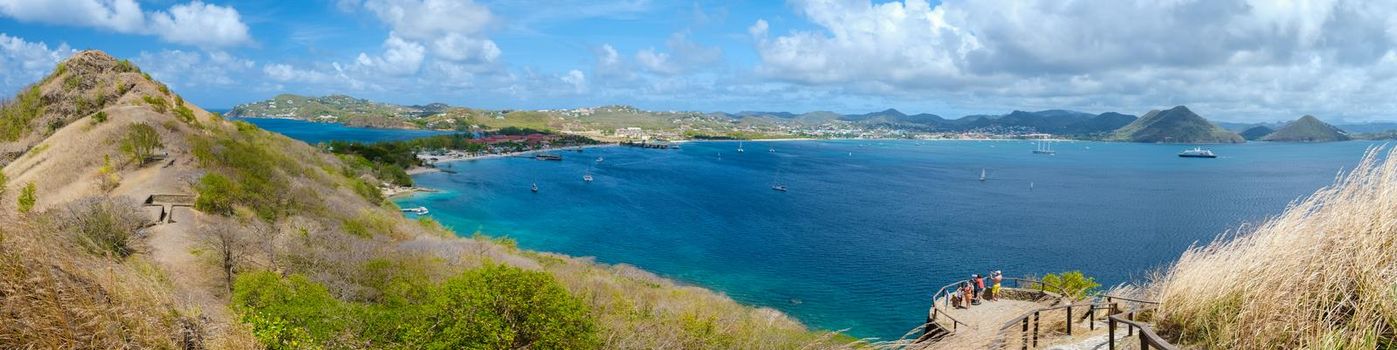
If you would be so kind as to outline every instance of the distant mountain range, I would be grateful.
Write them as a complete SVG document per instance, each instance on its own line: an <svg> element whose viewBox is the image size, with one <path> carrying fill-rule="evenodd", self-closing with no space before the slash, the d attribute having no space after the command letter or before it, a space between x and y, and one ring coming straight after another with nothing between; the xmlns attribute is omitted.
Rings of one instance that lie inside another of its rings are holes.
<svg viewBox="0 0 1397 350"><path fill-rule="evenodd" d="M1397 123L1350 124L1336 127L1310 117L1289 123L1247 123L1211 122L1183 106L1149 112L1143 117L1113 112L1095 114L1069 110L1015 111L1000 115L969 115L952 119L929 113L909 114L893 109L861 114L842 114L826 111L802 113L771 111L714 112L710 113L648 111L626 106L609 106L565 110L495 111L471 109L439 103L423 105L400 105L377 102L341 95L314 97L284 94L268 100L240 105L229 111L230 116L278 117L375 127L460 129L475 125L487 128L511 126L602 131L632 126L678 135L726 135L738 137L755 137L773 133L797 134L813 128L837 129L898 130L929 133L961 133L966 132L1008 135L1043 133L1077 138L1140 142L1205 143L1234 143L1248 140L1309 141L1351 138L1345 130L1368 133L1397 129Z"/></svg>

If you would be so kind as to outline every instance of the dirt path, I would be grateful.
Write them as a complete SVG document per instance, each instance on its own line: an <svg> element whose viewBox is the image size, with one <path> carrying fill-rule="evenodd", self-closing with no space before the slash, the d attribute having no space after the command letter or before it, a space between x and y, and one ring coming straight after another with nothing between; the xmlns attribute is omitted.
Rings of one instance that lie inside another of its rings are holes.
<svg viewBox="0 0 1397 350"><path fill-rule="evenodd" d="M210 320L226 320L228 311L223 297L213 293L223 287L217 271L213 271L208 262L196 254L200 241L196 234L197 222L196 215L201 215L188 208L176 208L174 212L176 223L158 225L150 228L147 241L152 259L166 271L177 293L176 297L182 309L193 314L205 316Z"/></svg>

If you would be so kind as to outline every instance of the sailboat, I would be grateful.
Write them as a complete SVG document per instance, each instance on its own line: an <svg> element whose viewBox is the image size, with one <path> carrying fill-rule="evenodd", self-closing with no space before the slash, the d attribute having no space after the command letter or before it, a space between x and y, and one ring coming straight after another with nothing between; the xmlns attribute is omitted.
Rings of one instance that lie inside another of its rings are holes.
<svg viewBox="0 0 1397 350"><path fill-rule="evenodd" d="M982 173L980 174L979 181L983 182L987 180L987 172L986 170L982 168Z"/></svg>
<svg viewBox="0 0 1397 350"><path fill-rule="evenodd" d="M539 190L539 188L536 182L531 184L531 192L535 192L536 194Z"/></svg>
<svg viewBox="0 0 1397 350"><path fill-rule="evenodd" d="M603 162L604 160L604 158L600 156L594 161L599 164Z"/></svg>
<svg viewBox="0 0 1397 350"><path fill-rule="evenodd" d="M1056 153L1051 148L1050 143L1039 141L1037 147L1033 152L1035 154L1040 154L1053 155Z"/></svg>
<svg viewBox="0 0 1397 350"><path fill-rule="evenodd" d="M742 147L742 143L740 140L739 145L737 149L737 152L742 153L744 152L743 145Z"/></svg>
<svg viewBox="0 0 1397 350"><path fill-rule="evenodd" d="M787 192L787 186L779 181L780 171L778 167L772 186L771 185L772 190L780 192Z"/></svg>
<svg viewBox="0 0 1397 350"><path fill-rule="evenodd" d="M772 153L776 152L774 148L775 147L770 147L768 150L768 152L774 152Z"/></svg>

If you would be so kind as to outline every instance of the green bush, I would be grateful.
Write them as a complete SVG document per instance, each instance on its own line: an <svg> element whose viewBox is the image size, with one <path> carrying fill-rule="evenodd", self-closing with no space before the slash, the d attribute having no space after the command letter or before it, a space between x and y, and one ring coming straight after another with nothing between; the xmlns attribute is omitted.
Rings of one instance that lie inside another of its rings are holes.
<svg viewBox="0 0 1397 350"><path fill-rule="evenodd" d="M424 320L410 331L411 342L426 348L449 349L468 348L501 349L535 348L542 349L587 349L599 347L596 327L583 302L571 295L550 275L544 272L533 271L502 265L488 265L482 268L469 271L444 283L433 295L424 312Z"/></svg>
<svg viewBox="0 0 1397 350"><path fill-rule="evenodd" d="M1080 271L1070 271L1059 274L1047 274L1041 280L1046 284L1060 286L1070 296L1077 299L1082 299L1096 290L1100 285L1091 277L1087 277Z"/></svg>
<svg viewBox="0 0 1397 350"><path fill-rule="evenodd" d="M299 274L283 278L271 272L244 273L234 283L233 305L258 339L272 349L333 347L337 344L368 344L372 347L389 348L466 349L592 349L600 347L596 326L585 304L571 295L548 273L494 264L465 272L438 285L431 284L424 262L375 259L365 264L361 278L364 285L379 291L382 295L362 303L346 302L333 298L325 287Z"/></svg>
<svg viewBox="0 0 1397 350"><path fill-rule="evenodd" d="M197 195L194 208L206 213L228 216L234 213L235 199L241 191L236 183L225 176L217 173L211 173L203 176L196 186Z"/></svg>
<svg viewBox="0 0 1397 350"><path fill-rule="evenodd" d="M352 180L352 184L354 192L373 204L377 204L382 203L385 199L379 188L362 179L356 178Z"/></svg>
<svg viewBox="0 0 1397 350"><path fill-rule="evenodd" d="M139 68L134 65L133 63L126 59L122 59L116 64L115 69L118 72L139 72Z"/></svg>
<svg viewBox="0 0 1397 350"><path fill-rule="evenodd" d="M165 113L168 109L168 105L166 101L162 98L147 95L143 96L143 100L148 104L158 113Z"/></svg>
<svg viewBox="0 0 1397 350"><path fill-rule="evenodd" d="M274 145L262 136L242 137L231 135L216 140L200 138L194 140L193 151L201 166L213 173L217 173L232 186L225 187L232 189L222 198L228 206L237 205L251 210L264 220L272 221L298 208L314 205L316 201L313 193L296 193L296 189L289 186L291 179L283 172L302 173L300 165L287 160L285 155L271 149ZM232 215L231 209L223 215Z"/></svg>
<svg viewBox="0 0 1397 350"><path fill-rule="evenodd" d="M158 84L158 88L161 93L167 96L171 94L170 90L166 84L160 83L162 84Z"/></svg>
<svg viewBox="0 0 1397 350"><path fill-rule="evenodd" d="M108 114L104 111L99 111L93 115L92 120L92 124L99 124L108 121Z"/></svg>
<svg viewBox="0 0 1397 350"><path fill-rule="evenodd" d="M0 138L4 141L14 141L30 130L30 123L44 113L44 107L41 96L41 92L38 86L32 86L18 95L16 99L3 104L0 108Z"/></svg>
<svg viewBox="0 0 1397 350"><path fill-rule="evenodd" d="M17 199L18 209L20 213L29 213L35 205L37 201L36 187L35 183L31 181L26 184L21 190L21 192Z"/></svg>
<svg viewBox="0 0 1397 350"><path fill-rule="evenodd" d="M175 107L176 117L180 120L186 123L196 124L197 120L193 111L189 108L183 105Z"/></svg>
<svg viewBox="0 0 1397 350"><path fill-rule="evenodd" d="M302 275L295 274L283 279L273 272L252 272L237 276L232 297L233 306L242 313L242 321L251 326L254 336L270 349L293 349L316 348L347 328L346 308L329 293L326 288Z"/></svg>
<svg viewBox="0 0 1397 350"><path fill-rule="evenodd" d="M159 135L155 128L145 123L137 123L130 126L125 137L121 140L120 150L128 156L131 163L139 166L143 164L154 155L155 150L163 146Z"/></svg>

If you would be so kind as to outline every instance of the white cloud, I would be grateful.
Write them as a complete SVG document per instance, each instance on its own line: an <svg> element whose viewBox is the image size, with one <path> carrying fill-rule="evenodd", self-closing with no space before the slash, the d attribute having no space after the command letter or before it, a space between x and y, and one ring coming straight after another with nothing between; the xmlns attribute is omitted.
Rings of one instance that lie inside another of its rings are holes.
<svg viewBox="0 0 1397 350"><path fill-rule="evenodd" d="M172 6L168 12L158 11L150 15L150 31L170 42L197 46L214 47L228 47L251 42L247 24L243 23L237 10L230 7L224 7L195 1L191 3Z"/></svg>
<svg viewBox="0 0 1397 350"><path fill-rule="evenodd" d="M647 72L663 75L675 75L692 71L719 62L722 56L721 48L701 45L690 40L686 33L680 32L671 35L665 44L670 52L660 52L653 48L640 49L636 55L636 60Z"/></svg>
<svg viewBox="0 0 1397 350"><path fill-rule="evenodd" d="M232 87L245 83L247 75L256 71L256 63L251 60L240 58L224 52L195 52L179 50L164 50L157 52L141 52L133 61L145 71L151 74L153 78L167 83L177 88L218 87Z"/></svg>
<svg viewBox="0 0 1397 350"><path fill-rule="evenodd" d="M51 49L47 44L41 42L30 42L18 37L0 33L0 90L7 96L25 86L39 80L48 74L59 62L76 52L67 45L63 44Z"/></svg>
<svg viewBox="0 0 1397 350"><path fill-rule="evenodd" d="M770 23L760 19L748 28L761 60L758 71L772 78L797 84L849 89L869 94L915 98L931 93L970 104L1008 106L1034 106L1142 109L1185 102L1233 119L1282 119L1308 112L1355 116L1397 107L1397 100L1378 96L1397 94L1392 48L1397 42L1397 3L1330 0L1106 1L1102 2L946 0L934 7L925 0L896 1L874 4L867 0L795 0L791 5L819 30L797 30L774 34Z"/></svg>
<svg viewBox="0 0 1397 350"><path fill-rule="evenodd" d="M500 55L501 51L492 40L475 38L453 33L442 36L432 42L433 51L437 56L450 61L458 61L484 63L494 62Z"/></svg>
<svg viewBox="0 0 1397 350"><path fill-rule="evenodd" d="M228 47L250 44L252 39L237 10L231 7L206 4L198 0L185 4L177 4L164 11L146 12L135 0L51 0L43 1L21 0L0 0L0 14L24 22L35 22L59 25L72 25L90 27L128 34L155 35L168 42L203 47Z"/></svg>
<svg viewBox="0 0 1397 350"><path fill-rule="evenodd" d="M575 92L579 94L584 93L587 88L587 81L585 75L579 70L574 69L569 71L566 75L562 76L560 80L572 86Z"/></svg>

